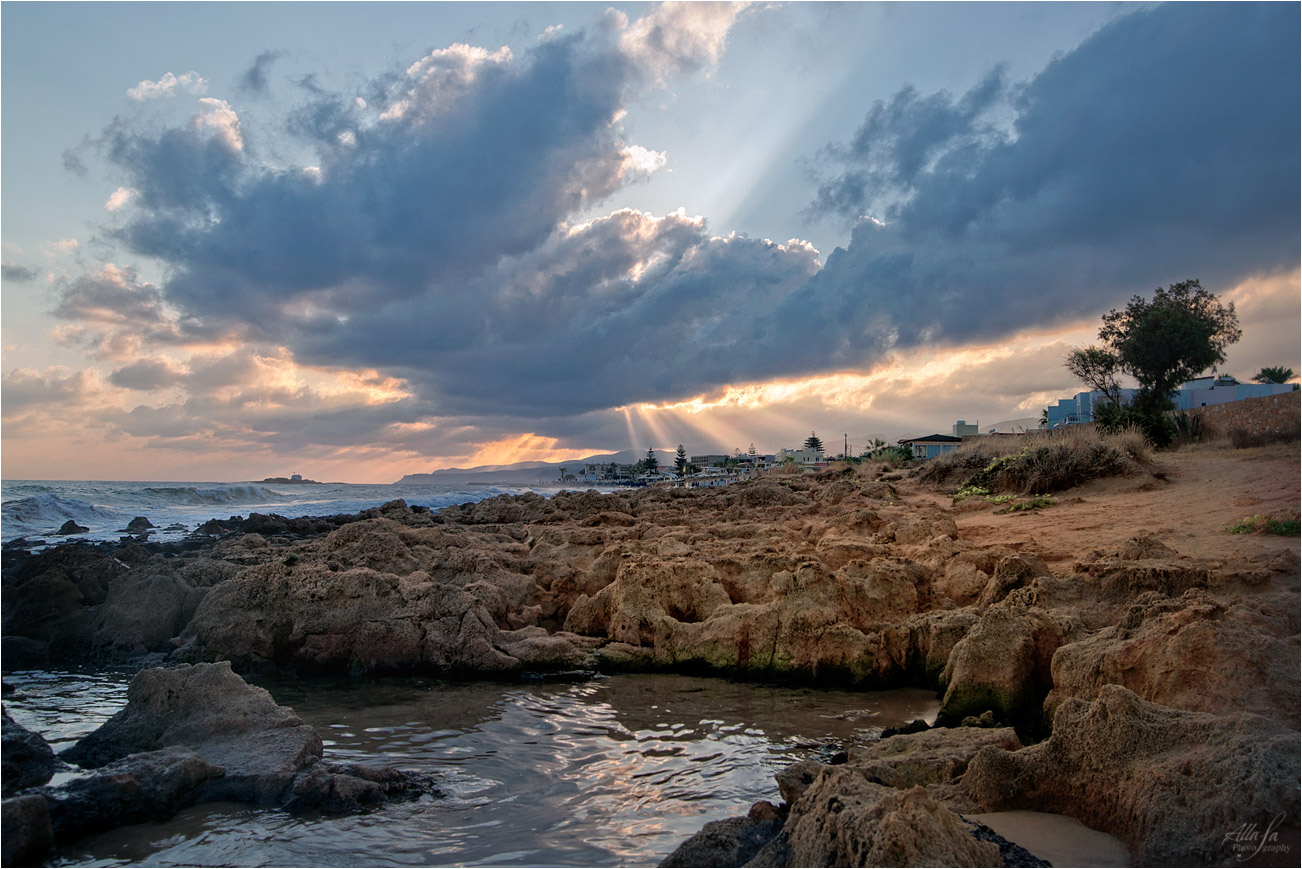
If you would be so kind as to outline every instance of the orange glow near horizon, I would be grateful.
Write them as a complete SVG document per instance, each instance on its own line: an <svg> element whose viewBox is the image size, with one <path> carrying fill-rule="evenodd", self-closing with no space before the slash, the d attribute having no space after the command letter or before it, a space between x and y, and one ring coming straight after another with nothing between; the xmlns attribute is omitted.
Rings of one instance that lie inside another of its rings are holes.
<svg viewBox="0 0 1302 869"><path fill-rule="evenodd" d="M1078 390L1060 362L1069 347L1096 342L1100 319L1091 316L1056 328L1024 330L1003 340L957 346L933 346L893 352L870 368L727 385L676 401L633 403L593 413L593 436L569 440L591 446L564 446L559 438L531 431L487 434L470 422L415 415L382 427L366 443L316 443L310 430L289 447L271 435L281 420L310 420L317 411L340 412L414 399L416 391L404 380L373 369L343 369L299 364L286 347L252 347L224 340L190 353L99 357L100 365L15 368L5 375L20 382L5 410L4 476L15 479L248 479L299 472L314 479L389 483L404 475L455 466L506 465L528 461L571 462L593 454L631 449L638 458L648 449L673 450L681 441L694 453L755 446L767 453L782 445L797 446L811 430L832 426L856 436L925 428L947 431L954 418L1037 416L1043 406ZM1297 340L1302 268L1287 273L1249 279L1218 295L1236 305L1245 339L1228 349L1224 371L1247 379L1263 365L1300 366ZM155 390L133 390L113 384L110 373L126 359L162 362L177 374L175 383ZM56 397L48 402L20 402L23 382Z"/></svg>
<svg viewBox="0 0 1302 869"><path fill-rule="evenodd" d="M1092 324L1073 324L1059 329L1022 332L996 343L963 347L928 347L890 355L887 360L866 373L842 372L815 375L805 378L726 386L712 397L700 395L677 402L637 405L635 409L641 414L672 413L695 415L722 408L763 409L815 396L825 405L865 410L871 409L877 393L886 385L911 391L966 370L976 369L996 361L1012 359L1026 352L1069 340L1088 340Z"/></svg>
<svg viewBox="0 0 1302 869"><path fill-rule="evenodd" d="M572 461L604 451L600 449L557 448L558 439L529 433L517 435L479 444L478 450L462 460L470 467L486 465L505 465L529 461L555 462Z"/></svg>

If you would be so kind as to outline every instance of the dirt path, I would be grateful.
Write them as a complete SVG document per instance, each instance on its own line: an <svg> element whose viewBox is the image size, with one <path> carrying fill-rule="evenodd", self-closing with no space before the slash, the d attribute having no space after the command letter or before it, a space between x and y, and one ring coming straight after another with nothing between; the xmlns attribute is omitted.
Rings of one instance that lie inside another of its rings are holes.
<svg viewBox="0 0 1302 869"><path fill-rule="evenodd" d="M1056 495L1058 504L1036 512L996 515L994 506L982 506L975 501L952 506L949 494L907 481L899 488L905 499L929 502L952 512L962 538L985 543L1023 543L1033 539L1044 557L1058 573L1096 549L1113 549L1137 534L1151 534L1184 555L1230 562L1255 561L1287 549L1299 554L1299 538L1257 534L1229 534L1225 526L1253 515L1289 511L1296 517L1302 488L1297 445L1277 445L1240 450L1203 446L1158 455L1155 465L1158 477L1146 475L1097 481Z"/></svg>

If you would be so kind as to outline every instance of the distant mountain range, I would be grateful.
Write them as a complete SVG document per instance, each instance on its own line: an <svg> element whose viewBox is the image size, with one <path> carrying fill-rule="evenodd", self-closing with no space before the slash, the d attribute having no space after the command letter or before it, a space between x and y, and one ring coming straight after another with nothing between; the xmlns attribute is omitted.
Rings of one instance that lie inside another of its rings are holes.
<svg viewBox="0 0 1302 869"><path fill-rule="evenodd" d="M543 483L560 483L560 469L565 468L567 473L580 473L585 464L632 464L645 458L645 452L635 453L629 449L615 453L599 454L564 462L525 462L503 465L487 465L464 469L460 468L439 469L431 473L407 474L397 484L426 484L503 483L519 485ZM672 465L676 455L674 451L656 451L655 455L662 467Z"/></svg>

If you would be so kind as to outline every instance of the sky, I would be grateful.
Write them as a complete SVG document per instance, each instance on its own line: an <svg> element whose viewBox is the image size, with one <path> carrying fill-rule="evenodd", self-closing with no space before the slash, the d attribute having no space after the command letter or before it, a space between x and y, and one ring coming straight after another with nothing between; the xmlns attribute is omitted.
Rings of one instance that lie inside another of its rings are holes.
<svg viewBox="0 0 1302 869"><path fill-rule="evenodd" d="M1061 365L1068 350L1095 340L1103 313L1189 277L1235 305L1244 334L1219 370L1245 379L1269 364L1302 370L1299 261L1299 8L1298 4L970 3L4 3L0 10L0 197L3 478L8 479L244 480L293 473L319 479L388 483L407 473L683 445L693 454L796 447L814 430L829 446L948 432L958 418L985 425L1030 416L1082 388Z"/></svg>

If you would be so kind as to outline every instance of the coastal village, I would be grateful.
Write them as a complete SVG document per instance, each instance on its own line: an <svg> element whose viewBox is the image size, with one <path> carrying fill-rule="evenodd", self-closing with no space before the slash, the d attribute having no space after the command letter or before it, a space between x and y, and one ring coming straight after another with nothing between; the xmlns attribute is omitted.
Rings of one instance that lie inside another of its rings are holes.
<svg viewBox="0 0 1302 869"><path fill-rule="evenodd" d="M926 460L957 449L966 440L991 437L1019 437L1032 432L1057 430L1094 422L1095 409L1110 398L1102 390L1087 390L1052 403L1042 412L1039 425L1029 429L1022 427L1010 431L990 428L983 432L979 425L958 419L947 433L935 433L900 439L893 446L876 437L861 447L844 439L841 450L833 454L814 431L799 448L783 448L772 454L759 453L753 443L745 451L738 447L730 454L689 454L681 444L672 463L662 463L651 448L644 459L633 464L607 463L584 463L580 469L560 468L560 481L603 486L654 486L672 488L713 488L753 479L777 467L788 466L819 471L835 461L857 462L892 458ZM1213 374L1186 381L1172 398L1175 414L1195 412L1202 408L1298 391L1298 383L1246 382L1227 374ZM1139 389L1120 389L1120 398L1126 402L1132 401Z"/></svg>

